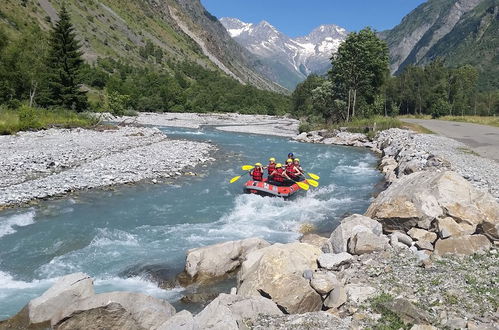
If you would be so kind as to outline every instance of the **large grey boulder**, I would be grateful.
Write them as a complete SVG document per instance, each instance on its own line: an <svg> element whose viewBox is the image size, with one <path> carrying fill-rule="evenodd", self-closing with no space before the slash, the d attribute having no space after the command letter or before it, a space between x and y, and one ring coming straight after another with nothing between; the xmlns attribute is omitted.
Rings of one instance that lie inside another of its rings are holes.
<svg viewBox="0 0 499 330"><path fill-rule="evenodd" d="M499 205L490 194L476 190L471 184L457 173L450 171L439 172L433 171L421 171L401 178L390 186L377 197L367 210L366 215L381 222L385 231L401 230L406 232L416 225L421 228L429 229L432 222L438 218L450 217L459 223L463 222L474 226L484 224L489 228L495 226L499 221ZM493 228L488 234L492 237L497 234Z"/></svg>
<svg viewBox="0 0 499 330"><path fill-rule="evenodd" d="M321 254L317 260L320 267L329 270L339 270L341 266L350 264L354 259L352 255L346 252L336 253L338 254L329 253Z"/></svg>
<svg viewBox="0 0 499 330"><path fill-rule="evenodd" d="M374 234L370 232L359 232L352 237L349 242L348 247L349 253L356 255L360 255L377 251L381 251L386 250L389 246L389 239L383 235L379 236Z"/></svg>
<svg viewBox="0 0 499 330"><path fill-rule="evenodd" d="M303 313L303 312L320 310L322 303L320 295L309 285L309 281L302 276L306 270L316 270L318 267L316 261L322 250L308 244L300 243L280 244L278 243L271 246L251 252L243 263L240 271L238 275L238 285L237 294L247 296L264 296L270 298L276 303L289 313Z"/></svg>
<svg viewBox="0 0 499 330"><path fill-rule="evenodd" d="M350 238L351 238L356 234L360 232L369 232L373 233L378 236L382 234L382 225L378 222L368 217L358 214L354 214L342 220L340 224L332 233L329 238L330 252L337 253L343 252L347 252L348 248L347 244Z"/></svg>
<svg viewBox="0 0 499 330"><path fill-rule="evenodd" d="M259 238L249 238L242 240L225 242L209 246L189 250L187 253L185 271L192 280L196 282L201 282L222 277L238 268L248 253L271 245L264 240Z"/></svg>
<svg viewBox="0 0 499 330"><path fill-rule="evenodd" d="M60 278L55 284L39 297L30 301L27 306L4 324L7 328L44 328L50 326L50 322L57 312L80 299L90 297L94 295L93 281L88 275L81 273L74 273Z"/></svg>
<svg viewBox="0 0 499 330"><path fill-rule="evenodd" d="M127 328L122 324L134 324L139 325L135 329L157 329L172 316L175 314L175 309L168 302L149 296L140 293L122 292L109 292L95 295L75 302L56 314L52 320L52 326L57 329L88 329L84 327L76 327L76 325L88 325L89 327L95 322L101 327L98 329L119 329L120 324L124 329L133 329L135 328ZM111 323L99 323L100 315L108 315L104 318Z"/></svg>
<svg viewBox="0 0 499 330"><path fill-rule="evenodd" d="M491 244L487 237L483 235L462 235L464 236L452 237L442 240L438 240L435 244L435 248L434 253L441 256L450 255L471 255L477 253L482 253L487 251L491 248Z"/></svg>
<svg viewBox="0 0 499 330"><path fill-rule="evenodd" d="M201 329L195 321L193 316L188 310L183 310L170 318L160 326L157 330L199 330Z"/></svg>
<svg viewBox="0 0 499 330"><path fill-rule="evenodd" d="M256 319L260 314L269 315L282 315L282 313L274 302L269 299L261 297L245 297L238 295L231 295L222 293L199 313L194 319L196 324L202 329L238 330L245 321Z"/></svg>

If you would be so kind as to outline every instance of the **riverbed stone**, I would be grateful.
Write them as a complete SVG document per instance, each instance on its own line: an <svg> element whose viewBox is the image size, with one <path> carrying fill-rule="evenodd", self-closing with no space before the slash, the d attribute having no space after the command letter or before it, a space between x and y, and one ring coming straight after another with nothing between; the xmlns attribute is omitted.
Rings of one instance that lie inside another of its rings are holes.
<svg viewBox="0 0 499 330"><path fill-rule="evenodd" d="M318 257L317 261L320 267L329 270L338 270L341 266L349 264L353 261L353 256L347 252L336 253L338 254L330 253L326 253L322 254Z"/></svg>
<svg viewBox="0 0 499 330"><path fill-rule="evenodd" d="M312 280L311 278L310 284L319 294L323 295L329 293L335 286L339 286L341 284L335 275L331 272L318 271L313 274Z"/></svg>
<svg viewBox="0 0 499 330"><path fill-rule="evenodd" d="M473 225L477 225L487 222L495 223L499 222L499 205L490 194L477 190L466 180L457 173L450 171L437 172L433 171L423 171L404 176L390 186L377 197L367 210L366 215L381 222L385 231L393 231L398 230L407 231L416 226L428 230L433 220L448 216L459 222L465 222Z"/></svg>
<svg viewBox="0 0 499 330"><path fill-rule="evenodd" d="M31 300L22 312L27 314L24 318L27 322L26 327L33 327L45 325L50 325L50 321L58 311L75 302L80 299L83 299L94 295L93 280L87 274L81 273L74 273L62 277L50 288L39 297Z"/></svg>
<svg viewBox="0 0 499 330"><path fill-rule="evenodd" d="M95 295L84 299L81 299L68 306L54 316L51 323L55 329L121 329L134 329L133 326L137 329L155 329L157 328L175 314L175 309L166 301L139 293L125 292L109 292ZM100 317L104 317L107 323L99 321Z"/></svg>
<svg viewBox="0 0 499 330"><path fill-rule="evenodd" d="M347 293L344 286L342 285L336 285L325 300L324 302L324 306L328 308L337 308L341 306L347 302Z"/></svg>
<svg viewBox="0 0 499 330"><path fill-rule="evenodd" d="M432 243L434 243L437 238L437 234L423 229L417 228L412 228L408 231L408 235L412 238L418 241L426 241Z"/></svg>
<svg viewBox="0 0 499 330"><path fill-rule="evenodd" d="M177 313L170 318L160 326L157 330L199 330L201 329L195 321L194 317L188 310L184 310L178 313Z"/></svg>
<svg viewBox="0 0 499 330"><path fill-rule="evenodd" d="M382 251L388 248L390 246L388 245L389 239L383 235L379 236L369 232L359 232L352 237L349 242L348 247L349 253L356 255L360 255L377 251Z"/></svg>
<svg viewBox="0 0 499 330"><path fill-rule="evenodd" d="M374 296L376 293L376 289L370 286L359 284L355 284L351 283L353 284L347 284L345 287L346 293L349 301L359 304Z"/></svg>
<svg viewBox="0 0 499 330"><path fill-rule="evenodd" d="M431 319L430 315L426 312L416 306L408 300L403 298L399 298L392 301L381 303L384 307L394 313L402 319L405 323L414 324L429 324Z"/></svg>
<svg viewBox="0 0 499 330"><path fill-rule="evenodd" d="M300 238L300 242L312 245L322 249L324 245L328 242L328 238L315 234L305 234Z"/></svg>
<svg viewBox="0 0 499 330"><path fill-rule="evenodd" d="M320 295L309 285L309 281L303 277L304 271L308 269L315 270L318 268L316 261L321 253L320 249L311 245L302 243L298 243L280 244L278 243L271 246L258 250L253 251L247 255L246 259L243 263L240 271L238 275L238 290L236 294L246 296L263 296L271 299L284 310L289 313L300 313L319 310L322 304Z"/></svg>
<svg viewBox="0 0 499 330"><path fill-rule="evenodd" d="M264 240L259 238L250 238L242 240L230 241L204 247L192 249L187 252L185 271L193 281L198 283L222 277L238 268L248 253L271 245Z"/></svg>
<svg viewBox="0 0 499 330"><path fill-rule="evenodd" d="M412 237L401 232L395 231L397 232L393 232L390 236L390 238L394 237L396 240L396 241L401 243L409 247L412 246L413 242L413 239L411 238ZM436 237L435 238L436 240Z"/></svg>
<svg viewBox="0 0 499 330"><path fill-rule="evenodd" d="M371 232L379 236L382 234L382 225L378 222L368 217L358 214L354 214L342 220L339 226L334 230L330 236L329 240L330 248L330 252L338 253L343 252L347 252L348 248L347 244L348 244L349 239L353 237L356 233L361 232Z"/></svg>
<svg viewBox="0 0 499 330"><path fill-rule="evenodd" d="M435 248L435 253L440 256L451 255L471 255L476 253L480 253L488 251L491 247L491 243L487 237L483 235L462 235L464 236L452 237L445 239L440 239L436 241Z"/></svg>
<svg viewBox="0 0 499 330"><path fill-rule="evenodd" d="M258 296L246 297L239 295L231 295L222 293L199 313L194 319L196 324L203 329L214 329L239 330L243 321L256 319L261 314L278 316L283 314L277 306L272 300Z"/></svg>
<svg viewBox="0 0 499 330"><path fill-rule="evenodd" d="M476 226L465 222L461 223L457 223L453 218L449 217L444 217L446 218L437 219L437 226L440 237L444 239L452 236L454 237L456 236L469 235L473 234L476 230Z"/></svg>

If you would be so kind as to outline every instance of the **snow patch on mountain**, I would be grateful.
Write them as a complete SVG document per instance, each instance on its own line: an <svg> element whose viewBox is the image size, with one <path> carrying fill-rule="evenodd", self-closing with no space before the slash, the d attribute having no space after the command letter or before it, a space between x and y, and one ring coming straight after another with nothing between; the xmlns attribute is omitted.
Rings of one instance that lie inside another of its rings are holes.
<svg viewBox="0 0 499 330"><path fill-rule="evenodd" d="M322 25L312 31L309 35L296 38L291 38L282 33L269 23L264 21L257 24L244 22L238 19L232 18L222 18L220 20L231 36L244 47L259 58L264 60L268 63L274 63L274 65L279 67L279 72L281 77L277 76L274 80L279 83L292 87L291 85L303 80L311 73L325 74L330 67L330 59L334 53L338 50L339 45L345 40L348 33L345 29L335 25ZM282 80L289 79L291 73L293 82ZM284 72L284 68L288 71Z"/></svg>

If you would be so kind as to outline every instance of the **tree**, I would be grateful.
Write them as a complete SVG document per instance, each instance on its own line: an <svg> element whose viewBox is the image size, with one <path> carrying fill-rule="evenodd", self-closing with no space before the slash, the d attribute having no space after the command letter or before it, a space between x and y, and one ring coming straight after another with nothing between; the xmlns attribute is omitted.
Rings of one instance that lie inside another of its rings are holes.
<svg viewBox="0 0 499 330"><path fill-rule="evenodd" d="M331 58L333 67L330 72L330 77L336 86L342 88L344 94L348 95L346 116L347 122L350 117L350 113L353 118L356 114L356 109L358 98L362 97L366 99L367 103L372 103L375 97L387 76L389 60L388 53L388 48L385 42L379 39L374 31L369 27L357 32L350 33L345 42L341 44L337 53Z"/></svg>
<svg viewBox="0 0 499 330"><path fill-rule="evenodd" d="M64 5L59 12L59 20L56 24L51 33L49 46L48 67L48 75L47 79L49 91L48 96L46 101L48 105L60 106L78 111L82 111L88 107L86 93L80 90L81 82L80 71L84 62L82 58L81 46L77 39L69 14Z"/></svg>

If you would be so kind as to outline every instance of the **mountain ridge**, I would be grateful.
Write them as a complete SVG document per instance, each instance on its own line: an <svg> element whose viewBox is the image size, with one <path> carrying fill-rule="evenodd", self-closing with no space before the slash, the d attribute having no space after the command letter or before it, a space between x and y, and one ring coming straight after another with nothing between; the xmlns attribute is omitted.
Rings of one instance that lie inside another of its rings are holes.
<svg viewBox="0 0 499 330"><path fill-rule="evenodd" d="M287 88L294 88L296 84L304 80L309 74L314 73L325 74L330 67L330 58L337 50L340 44L346 37L348 33L345 29L335 25L321 25L312 31L308 35L292 38L284 34L267 21L262 21L258 23L248 23L235 18L224 17L219 20L235 40L269 67L274 70L266 76Z"/></svg>

